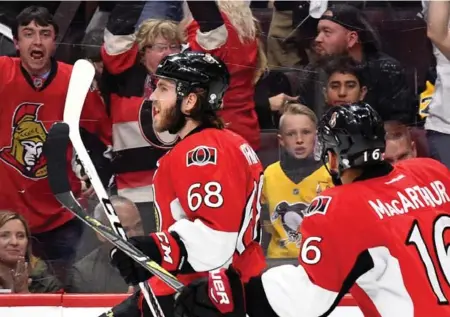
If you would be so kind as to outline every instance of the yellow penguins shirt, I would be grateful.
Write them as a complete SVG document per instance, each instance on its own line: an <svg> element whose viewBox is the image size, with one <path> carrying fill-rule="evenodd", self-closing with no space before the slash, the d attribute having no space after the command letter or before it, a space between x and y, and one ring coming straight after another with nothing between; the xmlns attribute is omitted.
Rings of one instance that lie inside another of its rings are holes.
<svg viewBox="0 0 450 317"><path fill-rule="evenodd" d="M267 255L270 258L294 258L298 257L301 238L298 230L303 218L303 212L317 195L325 189L333 186L331 177L324 166L319 168L296 183L287 176L279 161L267 167L264 173L263 202L267 205L270 215L272 227L271 231L272 235L268 248Z"/></svg>

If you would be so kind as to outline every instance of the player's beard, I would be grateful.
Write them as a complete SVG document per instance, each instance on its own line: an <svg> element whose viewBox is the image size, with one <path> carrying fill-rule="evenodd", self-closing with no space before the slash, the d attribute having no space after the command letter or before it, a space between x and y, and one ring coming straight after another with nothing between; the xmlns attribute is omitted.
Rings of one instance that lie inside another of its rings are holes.
<svg viewBox="0 0 450 317"><path fill-rule="evenodd" d="M167 109L163 110L165 111L160 111L159 116L159 122L154 123L154 129L155 131L160 133L171 130L173 126L177 124L179 117L177 112L176 105L175 105Z"/></svg>

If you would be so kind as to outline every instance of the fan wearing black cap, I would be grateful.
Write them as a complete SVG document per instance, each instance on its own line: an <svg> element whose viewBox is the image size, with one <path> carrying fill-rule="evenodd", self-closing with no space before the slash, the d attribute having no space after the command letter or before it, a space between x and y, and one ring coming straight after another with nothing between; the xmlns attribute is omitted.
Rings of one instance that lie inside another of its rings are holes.
<svg viewBox="0 0 450 317"><path fill-rule="evenodd" d="M153 125L156 131L163 133L167 131L180 137L180 141L164 156L159 160L153 183L153 191L158 231L146 236L130 238L130 242L186 284L215 269L229 266L232 262L244 281L261 273L265 267L265 258L260 242L260 200L262 188L262 165L250 145L240 136L226 129L217 114L229 84L230 76L225 63L208 53L190 51L167 56L161 61L154 75L158 78L157 85L150 98L153 103ZM114 249L111 253L112 262L128 284L135 285L148 279L165 315L172 316L175 291L136 263L120 250ZM153 316L144 302L143 316ZM113 316L121 316L116 314L113 308Z"/></svg>
<svg viewBox="0 0 450 317"><path fill-rule="evenodd" d="M286 265L272 268L244 284L237 283L236 273L229 269L221 276L220 287L235 310L219 315L220 302L216 296L217 278L210 276L209 281L197 281L184 290L178 298L176 305L176 316L195 316L210 317L221 316L244 317L243 304L249 317L307 317L328 316L335 309L344 295L349 291L365 316L392 316L413 317L450 316L450 298L448 246L450 242L450 171L439 162L428 158L412 159L400 162L393 166L383 160L384 134L383 122L374 109L365 103L331 107L319 123L319 139L322 146L322 159L329 163L329 171L337 186L326 190L313 200L306 212L300 231L302 239L298 266Z"/></svg>
<svg viewBox="0 0 450 317"><path fill-rule="evenodd" d="M364 66L363 74L365 78L368 91L364 99L368 103L378 112L384 121L390 121L405 124L410 124L414 121L416 113L416 102L407 81L405 70L397 60L381 52L380 40L377 33L371 26L363 12L351 5L345 4L337 4L328 8L318 21L317 34L314 43L314 48L320 60L331 56L348 55ZM296 95L300 95L307 106L317 108L317 112L320 116L326 108L320 94L314 94L315 89L310 86L314 84L314 80L310 80ZM390 129L387 135L391 135Z"/></svg>

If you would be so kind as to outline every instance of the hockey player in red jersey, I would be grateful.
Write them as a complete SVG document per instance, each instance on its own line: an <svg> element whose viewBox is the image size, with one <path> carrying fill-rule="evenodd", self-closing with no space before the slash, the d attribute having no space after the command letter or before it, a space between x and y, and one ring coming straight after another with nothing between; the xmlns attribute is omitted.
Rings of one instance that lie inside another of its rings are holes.
<svg viewBox="0 0 450 317"><path fill-rule="evenodd" d="M273 268L243 284L239 283L239 276L231 269L210 275L209 281L221 279L222 291L232 304L215 301L217 290L213 284L200 280L187 287L177 299L175 316L228 316L245 317L245 311L250 317L295 316L309 317L328 316L335 308L343 296L350 291L365 316L439 317L450 316L450 260L448 247L450 242L450 171L438 161L422 158L402 161L393 166L382 160L385 132L379 115L366 103L332 107L323 117L319 126L319 136L323 151L323 159L327 158L336 187L326 190L310 204L300 229L302 240L298 267L287 265Z"/></svg>
<svg viewBox="0 0 450 317"><path fill-rule="evenodd" d="M160 230L147 237L130 238L131 242L167 270L177 275L180 281L186 284L214 269L233 265L245 281L260 274L265 267L264 255L260 243L260 199L262 187L262 166L251 146L240 136L224 128L216 112L221 106L223 97L229 82L229 74L225 64L213 55L197 52L186 52L167 56L157 68L155 75L159 78L156 89L151 96L155 113L153 122L155 129L178 134L181 140L159 161L153 184L156 212ZM112 253L112 263L117 267L127 283L136 284L151 277L147 271L143 269L121 251L115 249ZM151 278L150 283L166 315L173 316L174 291L156 278ZM143 316L152 316L145 307Z"/></svg>
<svg viewBox="0 0 450 317"><path fill-rule="evenodd" d="M82 223L69 212L65 212L60 203L52 196L47 177L47 166L43 149L48 131L54 122L62 121L65 102L72 66L55 60L52 56L55 50L58 26L46 8L31 6L23 10L17 17L17 24L12 31L20 58L0 56L0 180L0 209L12 210L22 215L28 222L33 238L34 254L42 257L46 260L52 260L53 267L58 266L60 260L66 262L75 255L77 242L81 236ZM109 159L104 158L103 154L111 142L111 126L98 91L93 90L88 93L84 106L80 124L83 140L101 145L97 148L88 147L95 162L108 163ZM81 195L81 182L70 167L68 171L73 190L76 195ZM72 162L72 151L68 156L68 163Z"/></svg>

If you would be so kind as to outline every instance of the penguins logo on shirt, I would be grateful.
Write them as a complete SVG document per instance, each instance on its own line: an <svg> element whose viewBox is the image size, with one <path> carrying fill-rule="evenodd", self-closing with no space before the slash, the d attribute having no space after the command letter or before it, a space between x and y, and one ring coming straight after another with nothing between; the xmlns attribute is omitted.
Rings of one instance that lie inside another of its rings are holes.
<svg viewBox="0 0 450 317"><path fill-rule="evenodd" d="M280 240L280 246L285 247L287 244L294 243L299 246L301 239L301 235L299 232L299 227L303 220L304 212L308 207L308 204L301 202L291 204L285 201L281 201L276 207L271 217L271 221L273 222L278 219L280 219L284 230L288 238Z"/></svg>
<svg viewBox="0 0 450 317"><path fill-rule="evenodd" d="M46 160L43 155L43 146L46 140L47 132L42 122L38 120L38 111L43 104L31 103L22 103L16 109L13 117L11 142L9 146L6 146L0 149L0 160L12 167L26 178L35 179L45 178L47 175L47 169Z"/></svg>

